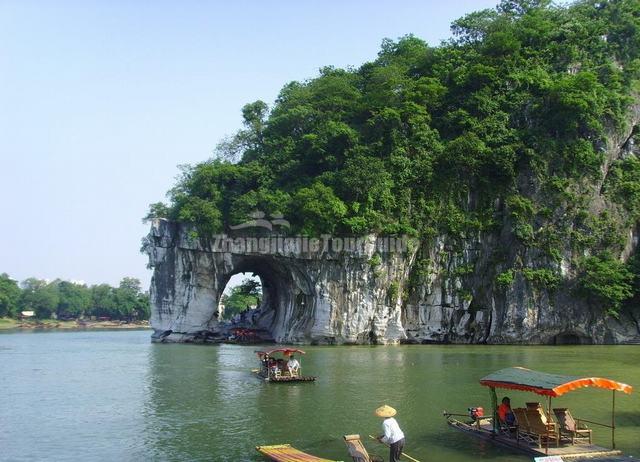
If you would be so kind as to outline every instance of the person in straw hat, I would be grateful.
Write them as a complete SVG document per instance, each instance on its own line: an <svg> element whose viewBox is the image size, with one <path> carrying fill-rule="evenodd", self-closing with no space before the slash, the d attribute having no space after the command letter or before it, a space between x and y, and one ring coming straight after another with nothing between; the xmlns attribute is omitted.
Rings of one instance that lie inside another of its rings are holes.
<svg viewBox="0 0 640 462"><path fill-rule="evenodd" d="M383 405L375 410L376 415L384 419L382 424L383 434L378 437L378 440L389 445L390 451L389 462L399 462L405 443L405 438L403 433L394 417L397 413L395 409L387 405Z"/></svg>

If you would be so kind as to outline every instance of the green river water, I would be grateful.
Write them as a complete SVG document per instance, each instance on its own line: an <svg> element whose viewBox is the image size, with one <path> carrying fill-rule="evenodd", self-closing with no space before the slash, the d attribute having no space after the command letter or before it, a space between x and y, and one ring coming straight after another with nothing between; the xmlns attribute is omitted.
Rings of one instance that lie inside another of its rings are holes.
<svg viewBox="0 0 640 462"><path fill-rule="evenodd" d="M307 347L302 363L305 373L320 376L316 383L272 384L261 382L249 370L257 366L253 346L151 345L149 331L87 331L79 332L38 332L0 334L0 461L67 460L98 461L161 460L174 461L264 461L253 447L262 444L290 443L310 453L337 460L348 461L343 434L378 434L380 423L372 411L384 402L398 409L397 418L407 437L406 452L421 461L531 461L529 457L515 455L448 428L441 411L463 412L470 406L490 406L488 389L478 384L478 379L490 372L513 364L556 373L609 376L637 387L632 395L617 394L617 445L626 453L640 458L640 346L568 346L564 347L478 346L399 346ZM610 420L611 391L582 389L553 401L554 405L570 407L578 417L605 422ZM534 395L509 391L514 407L531 400ZM609 444L609 430L594 428L596 443ZM387 456L385 450L369 439L365 443L371 452Z"/></svg>

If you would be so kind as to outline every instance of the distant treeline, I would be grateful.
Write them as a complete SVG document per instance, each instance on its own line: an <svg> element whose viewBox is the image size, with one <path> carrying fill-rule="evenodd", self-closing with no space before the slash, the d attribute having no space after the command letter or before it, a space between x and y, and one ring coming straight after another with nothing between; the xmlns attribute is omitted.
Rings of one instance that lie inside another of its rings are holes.
<svg viewBox="0 0 640 462"><path fill-rule="evenodd" d="M22 311L33 311L38 319L44 319L55 317L62 319L74 319L91 316L122 320L149 319L150 308L148 295L141 290L140 282L137 278L124 277L117 288L106 284L88 286L83 284L58 279L51 281L30 278L19 283L4 272L0 277L0 317L19 317Z"/></svg>

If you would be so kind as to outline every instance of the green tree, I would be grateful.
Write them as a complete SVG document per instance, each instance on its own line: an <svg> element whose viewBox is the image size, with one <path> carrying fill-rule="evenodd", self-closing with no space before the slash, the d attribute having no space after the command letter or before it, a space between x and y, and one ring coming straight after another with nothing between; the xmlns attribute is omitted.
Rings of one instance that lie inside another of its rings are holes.
<svg viewBox="0 0 640 462"><path fill-rule="evenodd" d="M78 284L66 281L58 281L57 286L59 297L59 302L56 311L58 316L64 318L77 318L82 316L89 309L91 302L91 294L89 289L84 284Z"/></svg>
<svg viewBox="0 0 640 462"><path fill-rule="evenodd" d="M243 122L245 129L241 130L232 137L226 139L219 143L216 148L216 152L221 158L232 162L237 162L243 156L257 155L257 152L263 140L263 132L265 128L267 115L269 109L267 104L259 100L246 105L242 108Z"/></svg>
<svg viewBox="0 0 640 462"><path fill-rule="evenodd" d="M142 292L140 282L137 278L126 277L121 280L118 288L113 289L114 308L112 308L113 318L129 320L136 319L148 319L150 311L148 297Z"/></svg>
<svg viewBox="0 0 640 462"><path fill-rule="evenodd" d="M4 317L8 316L13 317L17 315L18 307L18 303L20 298L21 292L17 282L9 277L5 272L0 275L0 317Z"/></svg>
<svg viewBox="0 0 640 462"><path fill-rule="evenodd" d="M90 287L91 299L90 315L100 317L114 317L118 314L117 309L117 303L115 295L115 289L107 284L99 284Z"/></svg>
<svg viewBox="0 0 640 462"><path fill-rule="evenodd" d="M142 221L147 222L155 218L167 218L170 216L171 212L170 208L166 204L162 202L158 202L150 205L149 210L147 214Z"/></svg>
<svg viewBox="0 0 640 462"><path fill-rule="evenodd" d="M309 235L317 235L323 233L329 233L333 232L336 226L345 215L347 211L345 204L336 196L331 187L316 182L310 187L300 189L293 199L293 207L297 217L303 223L302 232Z"/></svg>
<svg viewBox="0 0 640 462"><path fill-rule="evenodd" d="M261 283L255 279L245 278L240 284L232 288L229 294L224 294L222 297L222 303L224 306L224 317L229 319L250 307L259 305L262 297L262 290Z"/></svg>
<svg viewBox="0 0 640 462"><path fill-rule="evenodd" d="M20 298L19 304L21 311L34 311L37 318L42 319L50 318L52 314L56 312L60 299L57 284L34 278L30 278L22 282L22 292Z"/></svg>

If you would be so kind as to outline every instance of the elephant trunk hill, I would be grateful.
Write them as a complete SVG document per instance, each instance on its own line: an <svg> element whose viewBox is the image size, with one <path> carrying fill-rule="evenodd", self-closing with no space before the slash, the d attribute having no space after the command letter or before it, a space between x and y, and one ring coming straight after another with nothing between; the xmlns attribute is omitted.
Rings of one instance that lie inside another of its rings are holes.
<svg viewBox="0 0 640 462"><path fill-rule="evenodd" d="M216 158L184 168L166 203L152 204L148 216L152 228L143 245L154 271L151 289L153 338L165 341L220 341L235 327L254 329L267 340L301 343L640 343L640 259L637 254L640 207L640 150L636 144L640 120L640 4L639 0L581 1L562 7L545 0L502 0L495 9L474 12L452 23L453 38L434 48L414 36L384 41L376 59L353 69L322 68L317 78L285 85L272 108L259 100L243 107L244 128L218 146ZM257 273L263 285L261 304L234 323L223 322L220 298L230 276L243 272ZM220 235L245 240L303 236L322 240L325 235L341 241L340 246L309 248L292 243L264 251L250 246L218 247ZM390 237L404 242L394 251L377 243ZM354 249L345 247L346 238L359 240Z"/></svg>

